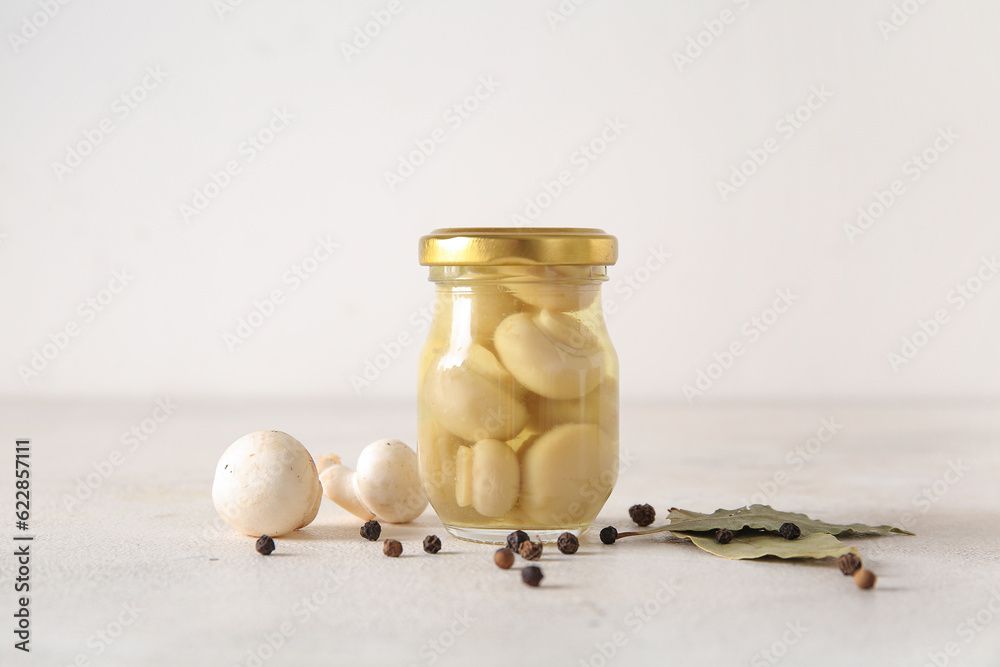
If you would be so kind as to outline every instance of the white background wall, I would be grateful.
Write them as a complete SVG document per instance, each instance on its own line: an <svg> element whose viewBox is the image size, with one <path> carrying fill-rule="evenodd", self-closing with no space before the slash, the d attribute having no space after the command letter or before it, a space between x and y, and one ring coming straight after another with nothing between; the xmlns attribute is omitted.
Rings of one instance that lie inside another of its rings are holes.
<svg viewBox="0 0 1000 667"><path fill-rule="evenodd" d="M1000 254L996 197L1000 140L1000 5L987 1L696 2L584 2L562 21L557 2L406 2L365 48L348 57L343 49L389 1L272 3L246 0L230 11L220 2L70 2L47 19L39 1L9 0L0 7L0 351L0 394L7 396L111 396L161 392L194 396L357 397L350 378L401 333L415 340L360 396L407 398L414 392L420 314L433 292L416 258L417 238L437 226L505 226L563 169L572 181L533 222L546 226L596 226L618 235L622 253L607 289L616 310L609 323L622 359L624 397L685 400L682 388L735 340L747 351L696 399L1000 398L997 347L1000 280L989 281L962 308L955 287L975 277L983 259ZM230 352L224 339L275 288L286 299L250 338ZM949 319L910 362L893 369L887 357L939 309ZM438 127L447 139L402 183L391 189L384 175ZM724 201L717 184L768 139L778 150ZM888 210L852 242L844 228L898 178L898 194ZM741 328L787 288L795 304L754 342ZM318 238L329 238L339 246L299 288L282 276L315 249ZM186 220L181 210L232 160L241 169L202 211ZM584 171L578 149L599 135L609 118L625 128ZM243 141L266 128L276 108L293 117L251 161ZM53 167L103 123L111 131L71 170ZM498 83L459 126L448 110L476 91L482 77ZM123 269L133 277L99 314L84 307ZM950 129L948 150L923 172L907 163ZM68 325L78 333L61 349L44 346ZM644 272L653 248L672 255L661 269ZM833 94L814 110L799 109L818 88ZM680 66L675 58L699 38L705 46ZM792 134L781 121L797 111L808 118Z"/></svg>

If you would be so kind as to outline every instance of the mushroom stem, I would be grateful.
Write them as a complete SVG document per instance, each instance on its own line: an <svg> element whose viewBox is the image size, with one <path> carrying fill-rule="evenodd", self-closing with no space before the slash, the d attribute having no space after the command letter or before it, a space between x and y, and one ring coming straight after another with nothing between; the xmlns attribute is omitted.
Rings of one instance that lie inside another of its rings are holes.
<svg viewBox="0 0 1000 667"><path fill-rule="evenodd" d="M374 514L366 507L359 497L355 472L338 462L325 468L320 475L320 479L323 489L323 495L359 518L366 521L374 518Z"/></svg>

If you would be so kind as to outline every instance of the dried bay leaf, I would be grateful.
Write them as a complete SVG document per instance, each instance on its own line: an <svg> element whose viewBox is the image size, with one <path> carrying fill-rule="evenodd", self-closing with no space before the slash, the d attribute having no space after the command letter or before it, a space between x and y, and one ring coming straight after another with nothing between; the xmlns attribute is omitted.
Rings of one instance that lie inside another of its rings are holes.
<svg viewBox="0 0 1000 667"><path fill-rule="evenodd" d="M888 525L874 526L859 523L845 524L835 524L814 520L804 514L778 511L767 505L756 505L732 510L720 509L710 515L676 508L671 509L668 516L670 523L660 528L674 532L708 532L723 528L736 532L746 528L764 530L777 533L782 524L788 522L796 524L801 530L802 538L817 534L839 535L848 534L887 534L892 533L913 535L913 533Z"/></svg>
<svg viewBox="0 0 1000 667"><path fill-rule="evenodd" d="M820 559L830 557L838 557L847 553L859 554L856 548L845 544L829 533L815 533L792 540L787 540L779 536L768 533L744 531L736 534L729 544L719 544L712 535L701 533L674 533L677 537L691 541L702 550L727 559L753 559L769 556L773 556L784 559L797 558L809 558Z"/></svg>

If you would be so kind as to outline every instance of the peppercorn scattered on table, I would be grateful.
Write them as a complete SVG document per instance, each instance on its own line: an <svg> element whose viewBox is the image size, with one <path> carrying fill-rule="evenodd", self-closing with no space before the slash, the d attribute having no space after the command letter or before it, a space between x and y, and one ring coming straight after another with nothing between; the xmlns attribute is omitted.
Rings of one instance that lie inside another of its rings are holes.
<svg viewBox="0 0 1000 667"><path fill-rule="evenodd" d="M24 436L32 440L31 654L14 650L10 627L0 650L0 664L75 665L508 665L527 656L539 664L612 665L682 664L705 665L993 665L1000 649L1000 411L996 406L902 407L709 407L621 406L620 481L592 528L576 545L548 543L535 554L533 533L498 568L497 545L465 543L448 534L430 508L410 524L383 524L373 541L362 537L363 520L325 500L307 528L273 538L273 550L263 557L252 538L239 534L218 517L212 501L213 474L221 452L240 435L261 427L291 431L315 458L333 450L353 462L365 444L387 436L415 443L416 418L412 406L388 404L200 404L172 396L178 410L135 447L119 441L147 403L6 403L9 444ZM704 512L758 503L824 520L892 524L917 536L841 537L859 552L864 570L847 561L724 560L662 532L603 544L597 533L607 525L628 533L653 516L658 526L672 506ZM9 555L0 561L0 608L11 627L18 563ZM7 501L2 539L12 543L13 465L8 459L0 486Z"/></svg>

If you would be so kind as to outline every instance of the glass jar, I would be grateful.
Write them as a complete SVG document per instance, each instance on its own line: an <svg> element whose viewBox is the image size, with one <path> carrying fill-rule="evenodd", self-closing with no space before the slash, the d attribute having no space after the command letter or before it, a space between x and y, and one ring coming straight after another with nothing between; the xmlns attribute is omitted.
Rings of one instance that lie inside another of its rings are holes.
<svg viewBox="0 0 1000 667"><path fill-rule="evenodd" d="M579 536L588 529L610 495L618 475L618 360L606 328L600 295L607 267L617 261L617 239L597 229L538 228L534 229L468 228L437 230L420 240L420 264L430 266L430 279L436 287L432 321L418 364L418 451L421 479L427 498L451 535L473 541L503 543L510 531L520 529L549 542L565 531Z"/></svg>

